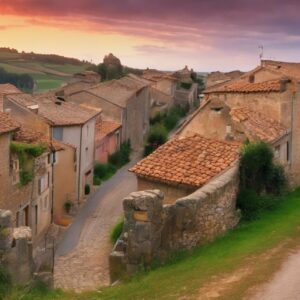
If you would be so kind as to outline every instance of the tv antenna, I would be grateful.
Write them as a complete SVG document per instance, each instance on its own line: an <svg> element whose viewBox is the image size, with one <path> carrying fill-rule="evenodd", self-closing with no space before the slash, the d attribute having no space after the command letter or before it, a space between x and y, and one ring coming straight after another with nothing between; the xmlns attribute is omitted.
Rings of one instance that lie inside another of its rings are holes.
<svg viewBox="0 0 300 300"><path fill-rule="evenodd" d="M259 45L258 48L261 50L259 55L260 61L261 61L264 55L264 46L263 45Z"/></svg>

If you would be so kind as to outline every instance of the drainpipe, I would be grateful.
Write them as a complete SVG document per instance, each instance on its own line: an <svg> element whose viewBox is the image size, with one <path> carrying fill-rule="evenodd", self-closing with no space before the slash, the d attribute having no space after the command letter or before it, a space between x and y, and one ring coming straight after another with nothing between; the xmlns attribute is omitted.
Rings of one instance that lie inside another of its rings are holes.
<svg viewBox="0 0 300 300"><path fill-rule="evenodd" d="M51 192L51 223L53 223L54 219L54 167L55 169L54 163L52 157L51 158L51 159L52 175L51 173L52 180L51 178L52 183ZM52 153L52 155L55 155L55 151L50 153Z"/></svg>
<svg viewBox="0 0 300 300"><path fill-rule="evenodd" d="M291 145L289 151L290 151L289 155L290 153L290 166L292 166L293 162L292 163L293 159L293 143L294 127L294 102L296 94L296 93L295 91L292 95L292 104L291 121Z"/></svg>
<svg viewBox="0 0 300 300"><path fill-rule="evenodd" d="M82 149L82 137L83 129L83 125L81 125L80 130L80 141L79 154L79 158L78 175L78 201L77 199L78 203L78 207L80 203L81 184L81 165Z"/></svg>

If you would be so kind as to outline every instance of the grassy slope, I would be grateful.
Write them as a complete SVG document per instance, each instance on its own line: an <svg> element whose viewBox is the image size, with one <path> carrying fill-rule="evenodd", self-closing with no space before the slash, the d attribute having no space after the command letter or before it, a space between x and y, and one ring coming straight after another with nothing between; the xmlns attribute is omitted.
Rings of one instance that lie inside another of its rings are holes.
<svg viewBox="0 0 300 300"><path fill-rule="evenodd" d="M158 268L147 273L137 275L128 282L114 287L104 288L96 292L84 293L79 295L57 291L44 292L36 290L27 293L22 289L14 289L10 295L4 298L7 300L18 299L22 296L23 300L48 299L58 299L62 300L77 299L131 299L176 299L187 294L191 298L198 293L200 287L214 276L230 272L245 265L245 260L254 255L258 255L277 246L281 242L295 237L299 234L300 216L300 188L294 192L288 195L280 207L270 213L265 213L261 219L240 226L223 237L206 246L196 249L192 252L179 254L174 261L169 263L162 268Z"/></svg>
<svg viewBox="0 0 300 300"><path fill-rule="evenodd" d="M12 73L21 74L26 73L31 75L34 79L36 83L37 87L35 91L38 92L46 91L50 89L58 88L63 84L68 82L71 78L73 74L85 70L87 66L85 64L79 65L73 65L69 64L61 65L39 62L26 61L21 60L18 54L10 53L6 53L0 52L0 67L4 68L7 71Z"/></svg>

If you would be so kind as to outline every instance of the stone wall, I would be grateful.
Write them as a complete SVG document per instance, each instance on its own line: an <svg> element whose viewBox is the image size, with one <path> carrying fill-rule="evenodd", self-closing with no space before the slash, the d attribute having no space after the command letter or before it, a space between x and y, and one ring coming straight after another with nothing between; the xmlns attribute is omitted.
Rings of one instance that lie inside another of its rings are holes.
<svg viewBox="0 0 300 300"><path fill-rule="evenodd" d="M3 265L8 272L13 284L27 284L33 277L33 271L34 269L32 253L31 230L29 227L25 227L13 228L12 221L12 215L10 211L4 210L0 210L0 265Z"/></svg>
<svg viewBox="0 0 300 300"><path fill-rule="evenodd" d="M149 267L153 261L162 261L173 252L192 248L212 240L237 225L239 219L239 215L236 210L236 198L238 187L238 166L234 166L195 192L188 196L177 200L174 204L168 205L163 205L163 194L158 190L151 190L133 193L124 199L123 203L125 219L124 229L120 238L117 242L110 256L110 267L111 281L113 282L120 278L125 274L131 274L137 271Z"/></svg>

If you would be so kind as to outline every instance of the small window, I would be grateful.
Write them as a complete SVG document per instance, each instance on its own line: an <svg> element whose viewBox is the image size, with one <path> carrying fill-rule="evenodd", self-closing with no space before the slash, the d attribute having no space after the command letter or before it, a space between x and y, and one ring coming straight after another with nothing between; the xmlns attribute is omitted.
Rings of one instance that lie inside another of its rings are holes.
<svg viewBox="0 0 300 300"><path fill-rule="evenodd" d="M47 188L48 190L49 184L49 173L48 173L44 175L38 180L38 190L39 194L42 194Z"/></svg>
<svg viewBox="0 0 300 300"><path fill-rule="evenodd" d="M254 83L255 79L255 77L256 76L252 75L250 76L249 77L249 83Z"/></svg>
<svg viewBox="0 0 300 300"><path fill-rule="evenodd" d="M62 141L63 137L63 128L61 127L54 127L53 130L53 138L59 141Z"/></svg>

